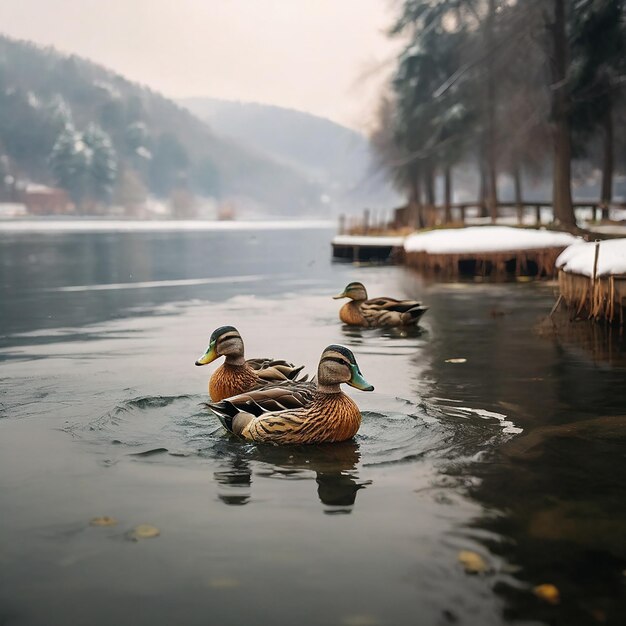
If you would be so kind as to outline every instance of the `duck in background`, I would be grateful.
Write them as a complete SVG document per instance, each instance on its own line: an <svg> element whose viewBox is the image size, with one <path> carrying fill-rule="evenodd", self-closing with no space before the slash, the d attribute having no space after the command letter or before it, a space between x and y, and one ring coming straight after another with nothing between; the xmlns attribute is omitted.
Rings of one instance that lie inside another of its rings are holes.
<svg viewBox="0 0 626 626"><path fill-rule="evenodd" d="M343 305L339 313L340 318L345 324L372 328L377 327L402 326L417 326L421 318L428 308L417 301L411 300L398 300L387 297L368 299L368 294L363 284L359 282L351 282L345 288L343 292L333 297L334 299L349 298L350 302Z"/></svg>

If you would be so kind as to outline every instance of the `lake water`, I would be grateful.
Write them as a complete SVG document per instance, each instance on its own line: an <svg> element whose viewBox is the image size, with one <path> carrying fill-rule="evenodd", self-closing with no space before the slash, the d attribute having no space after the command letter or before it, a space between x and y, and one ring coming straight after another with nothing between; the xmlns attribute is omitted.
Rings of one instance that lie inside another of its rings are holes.
<svg viewBox="0 0 626 626"><path fill-rule="evenodd" d="M0 625L232 625L244 624L368 626L418 624L624 624L626 613L626 354L623 336L598 326L539 333L535 329L554 303L554 287L546 284L425 284L404 268L338 265L330 262L330 229L320 226L275 229L261 228L95 232L50 231L0 232ZM247 357L274 356L304 364L313 373L325 345L342 342L353 350L364 375L377 389L371 394L347 390L363 410L363 426L354 441L334 445L288 448L249 445L228 438L201 405L212 366L194 367L213 328L235 324L245 340ZM347 329L337 319L340 303L330 298L352 280L365 282L371 295L420 297L430 307L419 330L408 331ZM463 549L480 554L488 568L483 574L466 574L457 557ZM562 597L557 606L535 597L531 588L542 583L556 584ZM131 542L128 532L143 522L159 528L160 536ZM115 527L90 527L92 517L115 516Z"/></svg>

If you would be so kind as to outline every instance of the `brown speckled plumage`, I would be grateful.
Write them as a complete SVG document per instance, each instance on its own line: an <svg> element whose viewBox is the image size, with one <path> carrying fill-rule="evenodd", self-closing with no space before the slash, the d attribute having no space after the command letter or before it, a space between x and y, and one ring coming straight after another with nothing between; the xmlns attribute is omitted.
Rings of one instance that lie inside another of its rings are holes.
<svg viewBox="0 0 626 626"><path fill-rule="evenodd" d="M308 444L345 441L355 436L361 424L361 415L357 405L352 399L343 393L327 394L317 393L311 405L307 407L256 417L248 422L240 433L236 433L248 440L261 442L268 441L279 444Z"/></svg>

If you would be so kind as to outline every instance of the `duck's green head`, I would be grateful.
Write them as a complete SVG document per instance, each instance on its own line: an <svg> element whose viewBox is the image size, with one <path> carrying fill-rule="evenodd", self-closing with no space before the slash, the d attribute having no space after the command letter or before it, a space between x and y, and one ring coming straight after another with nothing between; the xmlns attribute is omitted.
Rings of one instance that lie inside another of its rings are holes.
<svg viewBox="0 0 626 626"><path fill-rule="evenodd" d="M222 326L213 331L209 340L209 344L204 354L194 364L200 366L210 363L221 356L234 357L243 357L244 351L243 341L237 329L232 326Z"/></svg>
<svg viewBox="0 0 626 626"><path fill-rule="evenodd" d="M321 385L332 386L345 382L351 386L364 391L373 391L375 388L364 379L352 351L344 346L333 344L327 347L323 352L318 367L318 380Z"/></svg>
<svg viewBox="0 0 626 626"><path fill-rule="evenodd" d="M367 292L363 284L359 282L350 282L345 288L343 292L333 297L335 299L348 298L359 301L368 299Z"/></svg>

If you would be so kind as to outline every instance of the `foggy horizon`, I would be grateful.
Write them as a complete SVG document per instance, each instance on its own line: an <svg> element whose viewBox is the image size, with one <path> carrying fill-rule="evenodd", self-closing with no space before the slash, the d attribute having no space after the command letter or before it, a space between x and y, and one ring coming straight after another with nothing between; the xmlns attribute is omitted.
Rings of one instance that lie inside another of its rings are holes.
<svg viewBox="0 0 626 626"><path fill-rule="evenodd" d="M174 6L164 0L138 0L130 6L118 0L102 5L91 0L57 0L52 2L25 0L17 5L0 5L1 32L9 37L26 40L43 47L51 46L61 53L80 56L173 99L208 98L272 105L309 113L362 132L371 124L381 88L390 72L398 43L388 39L385 33L392 19L392 3L385 0L350 0L342 3L305 1L297 4L274 0L251 4L241 0L204 3L193 0L182 0Z"/></svg>

